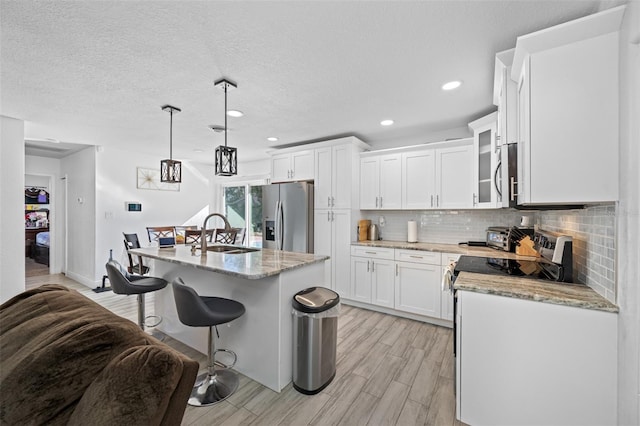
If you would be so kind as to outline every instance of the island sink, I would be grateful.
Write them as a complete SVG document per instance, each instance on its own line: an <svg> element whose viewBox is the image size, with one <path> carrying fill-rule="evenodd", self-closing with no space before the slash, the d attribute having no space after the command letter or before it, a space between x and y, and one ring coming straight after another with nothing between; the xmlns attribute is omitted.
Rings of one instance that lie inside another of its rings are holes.
<svg viewBox="0 0 640 426"><path fill-rule="evenodd" d="M209 251L228 254L239 254L258 251L261 249L237 246L227 245L214 245L212 246L207 246L205 250ZM203 248L199 247L197 248L201 250Z"/></svg>

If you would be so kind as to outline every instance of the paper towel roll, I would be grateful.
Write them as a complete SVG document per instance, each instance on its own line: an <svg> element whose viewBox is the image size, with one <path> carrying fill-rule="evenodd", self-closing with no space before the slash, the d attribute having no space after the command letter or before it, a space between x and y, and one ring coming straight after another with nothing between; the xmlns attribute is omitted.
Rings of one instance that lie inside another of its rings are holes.
<svg viewBox="0 0 640 426"><path fill-rule="evenodd" d="M407 241L411 243L417 242L417 225L416 221L412 220L411 220L409 221L408 222L408 236Z"/></svg>

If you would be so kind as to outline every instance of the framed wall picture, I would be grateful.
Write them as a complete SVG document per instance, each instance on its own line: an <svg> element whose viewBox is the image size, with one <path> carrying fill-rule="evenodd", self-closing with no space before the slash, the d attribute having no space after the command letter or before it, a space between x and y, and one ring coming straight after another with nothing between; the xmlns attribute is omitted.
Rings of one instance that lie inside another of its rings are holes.
<svg viewBox="0 0 640 426"><path fill-rule="evenodd" d="M179 191L180 189L180 183L166 183L160 181L160 169L153 169L138 167L137 170L137 188L142 189L156 190Z"/></svg>

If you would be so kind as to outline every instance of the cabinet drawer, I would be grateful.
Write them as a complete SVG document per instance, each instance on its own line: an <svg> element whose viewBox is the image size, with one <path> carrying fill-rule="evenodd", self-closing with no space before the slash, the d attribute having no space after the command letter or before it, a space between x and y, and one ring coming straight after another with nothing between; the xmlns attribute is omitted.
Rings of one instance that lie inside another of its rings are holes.
<svg viewBox="0 0 640 426"><path fill-rule="evenodd" d="M395 250L395 260L400 261L416 263L430 264L435 265L440 265L441 261L441 252L434 252L414 250Z"/></svg>
<svg viewBox="0 0 640 426"><path fill-rule="evenodd" d="M381 259L385 259L394 260L394 249L375 247L355 246L351 246L351 255L355 256Z"/></svg>

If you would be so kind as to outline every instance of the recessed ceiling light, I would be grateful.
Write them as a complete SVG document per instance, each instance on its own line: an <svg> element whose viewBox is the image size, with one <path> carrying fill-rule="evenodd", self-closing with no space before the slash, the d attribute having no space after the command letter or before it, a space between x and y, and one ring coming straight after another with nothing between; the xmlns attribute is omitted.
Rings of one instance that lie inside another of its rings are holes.
<svg viewBox="0 0 640 426"><path fill-rule="evenodd" d="M461 84L463 82L455 80L457 81L451 81L446 83L442 86L442 90L444 90L446 91L455 89L462 85Z"/></svg>
<svg viewBox="0 0 640 426"><path fill-rule="evenodd" d="M384 120L383 120L379 123L383 126L389 126L394 124L394 121L390 119L386 119Z"/></svg>
<svg viewBox="0 0 640 426"><path fill-rule="evenodd" d="M241 117L244 115L243 112L236 110L228 110L227 113L228 116L233 117Z"/></svg>
<svg viewBox="0 0 640 426"><path fill-rule="evenodd" d="M196 153L202 153L205 151L202 149L194 149L193 151Z"/></svg>
<svg viewBox="0 0 640 426"><path fill-rule="evenodd" d="M267 140L271 142L275 142L279 140L278 139L277 137L268 137Z"/></svg>

